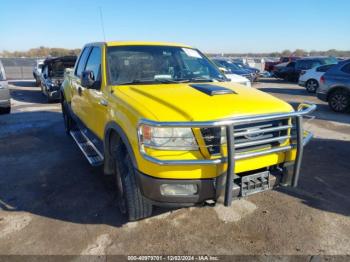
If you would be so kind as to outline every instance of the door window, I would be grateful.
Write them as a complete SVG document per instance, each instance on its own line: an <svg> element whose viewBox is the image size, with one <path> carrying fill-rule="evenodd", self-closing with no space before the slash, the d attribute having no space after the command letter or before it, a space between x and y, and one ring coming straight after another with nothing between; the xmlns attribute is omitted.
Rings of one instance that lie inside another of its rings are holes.
<svg viewBox="0 0 350 262"><path fill-rule="evenodd" d="M88 56L90 52L90 47L86 47L82 52L81 56L80 56L79 60L75 73L76 76L80 77L82 72L84 69L86 62Z"/></svg>
<svg viewBox="0 0 350 262"><path fill-rule="evenodd" d="M94 79L95 81L100 79L101 58L101 49L98 47L94 47L92 50L88 59L87 62L85 69L86 70L92 71L95 79Z"/></svg>

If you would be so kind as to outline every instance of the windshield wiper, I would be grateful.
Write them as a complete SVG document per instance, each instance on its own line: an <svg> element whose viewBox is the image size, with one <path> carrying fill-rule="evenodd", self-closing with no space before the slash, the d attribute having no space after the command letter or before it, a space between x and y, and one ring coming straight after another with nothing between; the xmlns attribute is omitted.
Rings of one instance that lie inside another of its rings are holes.
<svg viewBox="0 0 350 262"><path fill-rule="evenodd" d="M188 79L180 80L164 79L155 79L155 81L162 83L185 83L190 81Z"/></svg>
<svg viewBox="0 0 350 262"><path fill-rule="evenodd" d="M139 84L148 84L156 82L153 80L140 80L137 79L127 82L118 83L118 85L124 85Z"/></svg>

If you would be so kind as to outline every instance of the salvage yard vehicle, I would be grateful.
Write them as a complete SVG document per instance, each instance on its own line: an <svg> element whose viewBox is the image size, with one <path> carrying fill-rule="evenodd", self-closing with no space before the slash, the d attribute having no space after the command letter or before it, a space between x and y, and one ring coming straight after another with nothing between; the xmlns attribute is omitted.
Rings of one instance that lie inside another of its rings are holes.
<svg viewBox="0 0 350 262"><path fill-rule="evenodd" d="M8 87L8 83L6 77L5 71L1 61L0 62L0 113L2 113L9 114L11 111L11 105L10 92Z"/></svg>
<svg viewBox="0 0 350 262"><path fill-rule="evenodd" d="M329 106L333 111L338 112L347 112L350 108L350 59L348 60L342 61L328 70L320 79L320 86L317 91L317 96L320 100L328 102Z"/></svg>
<svg viewBox="0 0 350 262"><path fill-rule="evenodd" d="M62 86L62 110L66 133L71 135L91 165L96 166L103 165L105 175L110 175L114 177L117 187L119 208L132 221L151 216L153 205L179 207L200 204L215 204L223 195L224 204L229 207L233 199L272 189L278 185L289 186L297 186L304 147L313 135L303 131L302 117L314 110L317 106L305 103L301 104L296 111L287 103L261 91L231 83L209 59L198 50L185 45L164 43L144 42L109 42L87 44L82 50L74 69L66 76Z"/></svg>
<svg viewBox="0 0 350 262"><path fill-rule="evenodd" d="M51 58L45 60L43 64L41 78L41 89L42 93L46 96L49 103L55 101L59 101L61 92L60 91L60 87L63 81L65 69L72 68L74 67L76 60L77 56L65 56L61 57Z"/></svg>
<svg viewBox="0 0 350 262"><path fill-rule="evenodd" d="M213 58L212 61L219 67L223 67L230 73L234 74L239 75L248 79L252 82L254 81L254 74L250 71L241 68L232 62L228 59L224 58Z"/></svg>
<svg viewBox="0 0 350 262"><path fill-rule="evenodd" d="M308 70L321 65L335 64L339 61L335 58L333 57L304 57L306 58L302 58L295 61L290 62L284 66L282 64L275 66L275 68L274 73L277 77L282 78L287 81L296 82L297 82L299 78L302 71L304 70Z"/></svg>
<svg viewBox="0 0 350 262"><path fill-rule="evenodd" d="M239 84L243 85L247 87L251 87L251 83L249 79L240 75L234 74L230 72L225 68L223 67L219 67L220 71L225 74L226 77L233 83Z"/></svg>
<svg viewBox="0 0 350 262"><path fill-rule="evenodd" d="M35 84L36 86L40 86L41 84L41 76L42 70L44 63L44 59L41 59L37 60L34 67L33 68L33 76L35 80Z"/></svg>
<svg viewBox="0 0 350 262"><path fill-rule="evenodd" d="M308 92L311 93L315 93L317 90L319 86L320 79L324 73L330 69L334 64L328 64L330 65L325 65L316 67L308 70L303 70L301 71L298 84L299 84L299 86L305 87Z"/></svg>

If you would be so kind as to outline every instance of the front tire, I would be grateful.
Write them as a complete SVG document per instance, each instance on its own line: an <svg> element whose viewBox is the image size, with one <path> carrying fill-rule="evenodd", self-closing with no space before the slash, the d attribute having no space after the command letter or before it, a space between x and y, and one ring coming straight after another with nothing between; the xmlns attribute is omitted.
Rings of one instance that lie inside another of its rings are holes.
<svg viewBox="0 0 350 262"><path fill-rule="evenodd" d="M332 92L329 97L328 102L331 109L336 112L344 112L348 110L350 106L350 94L347 92L343 90L337 90L333 92Z"/></svg>
<svg viewBox="0 0 350 262"><path fill-rule="evenodd" d="M311 79L307 81L305 86L307 91L307 92L311 93L315 93L317 90L319 86L318 80L317 82L315 79Z"/></svg>
<svg viewBox="0 0 350 262"><path fill-rule="evenodd" d="M137 183L136 178L136 171L133 165L130 157L119 141L113 150L116 154L116 160L115 174L116 182L118 189L118 194L119 206L122 213L127 217L128 221L134 221L146 218L152 215L152 204L144 198Z"/></svg>

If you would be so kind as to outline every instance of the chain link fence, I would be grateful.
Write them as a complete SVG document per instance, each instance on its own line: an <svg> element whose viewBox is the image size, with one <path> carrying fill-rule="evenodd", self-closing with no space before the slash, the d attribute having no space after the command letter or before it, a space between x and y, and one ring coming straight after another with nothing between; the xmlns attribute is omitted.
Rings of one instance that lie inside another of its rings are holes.
<svg viewBox="0 0 350 262"><path fill-rule="evenodd" d="M32 80L33 78L33 67L35 66L37 58L0 58L1 61L4 67L5 73L8 80Z"/></svg>

